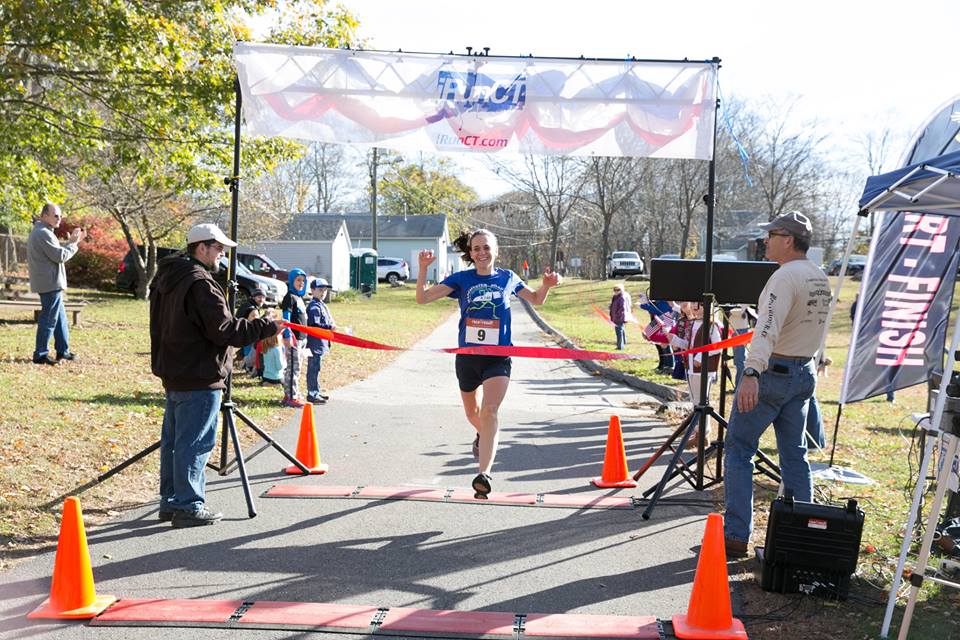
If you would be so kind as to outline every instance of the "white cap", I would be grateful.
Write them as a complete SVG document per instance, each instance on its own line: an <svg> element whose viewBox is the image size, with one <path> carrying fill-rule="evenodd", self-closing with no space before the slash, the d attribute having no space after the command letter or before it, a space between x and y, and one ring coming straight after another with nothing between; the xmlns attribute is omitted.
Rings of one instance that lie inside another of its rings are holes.
<svg viewBox="0 0 960 640"><path fill-rule="evenodd" d="M195 225L187 232L187 244L210 240L214 240L222 244L227 247L236 247L237 244L228 238L216 225L209 223Z"/></svg>

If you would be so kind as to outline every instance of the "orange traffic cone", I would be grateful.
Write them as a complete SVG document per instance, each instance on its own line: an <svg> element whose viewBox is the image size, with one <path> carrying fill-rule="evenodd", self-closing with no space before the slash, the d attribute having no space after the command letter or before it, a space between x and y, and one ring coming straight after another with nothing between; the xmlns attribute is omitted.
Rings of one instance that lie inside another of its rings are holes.
<svg viewBox="0 0 960 640"><path fill-rule="evenodd" d="M309 402L304 404L295 458L308 468L310 474L325 474L330 466L321 462L314 422L313 406ZM285 469L286 474L304 474L299 467L292 465Z"/></svg>
<svg viewBox="0 0 960 640"><path fill-rule="evenodd" d="M609 426L604 461L601 476L593 478L591 482L596 486L602 488L627 488L636 487L637 483L629 477L620 421L619 416L611 416Z"/></svg>
<svg viewBox="0 0 960 640"><path fill-rule="evenodd" d="M718 513L710 513L708 518L697 566L693 587L686 614L673 616L672 620L675 636L682 639L737 640L748 638L741 621L732 617L732 613L726 563L723 528L723 517Z"/></svg>
<svg viewBox="0 0 960 640"><path fill-rule="evenodd" d="M75 497L68 497L65 501L54 566L50 595L46 601L26 616L30 618L83 619L93 618L118 599L113 595L97 596L95 590L79 499Z"/></svg>

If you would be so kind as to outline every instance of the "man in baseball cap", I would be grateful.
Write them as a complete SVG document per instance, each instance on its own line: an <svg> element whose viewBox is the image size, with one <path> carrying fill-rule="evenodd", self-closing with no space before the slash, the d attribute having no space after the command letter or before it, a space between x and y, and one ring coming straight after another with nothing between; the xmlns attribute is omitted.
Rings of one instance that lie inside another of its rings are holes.
<svg viewBox="0 0 960 640"><path fill-rule="evenodd" d="M187 231L187 252L174 254L161 260L150 288L151 371L161 379L166 395L166 402L160 440L160 502L159 518L177 528L211 525L221 520L222 514L206 505L204 468L216 441L217 423L225 381L232 371L232 347L239 348L278 333L284 325L270 316L249 319L233 317L221 285L212 277L226 246L237 246L214 224L200 224Z"/></svg>
<svg viewBox="0 0 960 640"><path fill-rule="evenodd" d="M798 211L793 211L781 215L769 222L758 224L760 228L768 231L780 231L787 232L795 238L806 240L809 246L809 241L812 237L812 225L810 219L805 215Z"/></svg>
<svg viewBox="0 0 960 640"><path fill-rule="evenodd" d="M237 243L232 241L221 231L219 227L211 223L197 224L189 230L187 234L187 244L190 245L198 242L211 241L217 241L225 247L236 247Z"/></svg>
<svg viewBox="0 0 960 640"><path fill-rule="evenodd" d="M770 277L758 300L757 324L750 343L730 416L724 448L725 542L727 558L747 556L753 531L753 458L757 452L761 436L772 423L775 431L783 486L797 501L812 502L812 482L805 441L808 410L816 387L816 357L831 301L830 283L822 270L806 256L812 236L811 219L799 212L789 212L759 226L767 231L766 258L781 265Z"/></svg>

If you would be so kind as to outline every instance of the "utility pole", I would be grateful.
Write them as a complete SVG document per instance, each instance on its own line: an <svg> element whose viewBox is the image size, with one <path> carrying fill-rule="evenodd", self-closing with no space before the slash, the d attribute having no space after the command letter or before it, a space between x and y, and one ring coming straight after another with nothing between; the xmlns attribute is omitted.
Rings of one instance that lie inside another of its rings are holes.
<svg viewBox="0 0 960 640"><path fill-rule="evenodd" d="M372 162L370 170L372 197L371 203L372 221L372 249L377 252L377 241L378 237L377 230L377 183L378 149L373 146L372 153Z"/></svg>

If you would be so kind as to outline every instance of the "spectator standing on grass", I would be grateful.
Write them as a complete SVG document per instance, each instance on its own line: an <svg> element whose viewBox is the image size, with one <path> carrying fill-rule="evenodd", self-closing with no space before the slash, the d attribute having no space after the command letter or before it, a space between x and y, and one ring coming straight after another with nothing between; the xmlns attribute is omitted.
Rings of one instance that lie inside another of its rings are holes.
<svg viewBox="0 0 960 640"><path fill-rule="evenodd" d="M226 378L231 372L233 358L230 347L236 348L277 333L283 326L271 317L248 320L234 317L221 288L213 276L226 247L237 246L214 224L200 224L187 231L187 253L177 253L162 260L150 288L150 327L152 372L161 379L167 395L160 442L160 521L169 521L177 528L215 524L223 515L208 508L205 499L205 464L216 441L217 419Z"/></svg>
<svg viewBox="0 0 960 640"><path fill-rule="evenodd" d="M285 367L283 350L278 335L274 335L263 339L258 344L262 354L263 365L262 378L262 384L270 384L281 385Z"/></svg>
<svg viewBox="0 0 960 640"><path fill-rule="evenodd" d="M322 358L330 350L330 341L307 335L307 348L309 355L307 370L307 401L316 404L324 404L330 397L321 393L320 378ZM307 325L333 331L336 327L333 317L324 301L330 286L324 278L315 278L311 284L311 302L306 306Z"/></svg>
<svg viewBox="0 0 960 640"><path fill-rule="evenodd" d="M284 395L282 405L286 407L300 408L304 405L299 393L299 382L302 354L306 346L306 336L301 332L285 327L282 336L286 366L283 379ZM293 268L288 275L288 291L281 303L281 309L284 320L294 324L306 325L306 308L303 298L306 292L307 282L305 273L302 269Z"/></svg>
<svg viewBox="0 0 960 640"><path fill-rule="evenodd" d="M766 257L780 265L769 279L760 296L757 308L757 320L744 370L731 411L725 446L725 542L728 557L742 557L747 554L753 526L753 461L761 436L772 423L775 430L783 486L798 501L812 501L812 482L805 439L808 408L816 387L816 366L815 361L831 298L829 281L823 271L806 256L812 235L812 226L808 217L799 212L789 212L759 226L767 231Z"/></svg>
<svg viewBox="0 0 960 640"><path fill-rule="evenodd" d="M59 205L48 203L42 207L40 216L29 236L27 248L30 291L39 294L41 306L32 361L36 364L54 365L63 360L75 360L75 355L69 348L69 333L63 295L67 285L64 263L78 252L78 244L85 236L85 230L78 227L71 232L65 243L61 245L53 232L61 224L62 214ZM56 360L49 358L49 341L53 336L56 353Z"/></svg>
<svg viewBox="0 0 960 640"><path fill-rule="evenodd" d="M629 295L621 284L618 283L613 285L613 295L609 307L610 320L614 323L616 339L616 350L623 350L626 344L625 323L632 319L632 303Z"/></svg>
<svg viewBox="0 0 960 640"><path fill-rule="evenodd" d="M676 323L676 317L679 313L671 302L663 300L649 300L645 293L641 292L638 296L637 306L648 313L650 318L650 324L644 331L644 336L653 342L658 352L659 361L656 369L658 373L670 374L674 373L674 358L672 354L672 349L666 336Z"/></svg>

